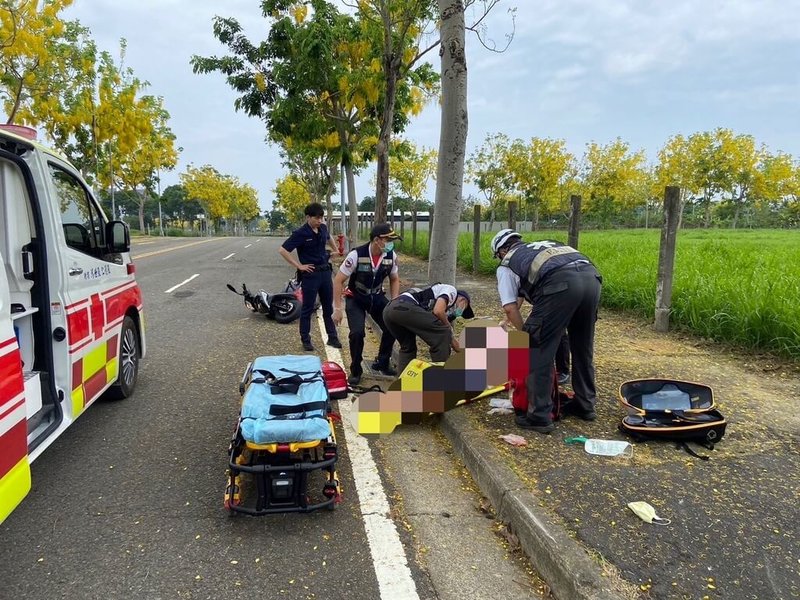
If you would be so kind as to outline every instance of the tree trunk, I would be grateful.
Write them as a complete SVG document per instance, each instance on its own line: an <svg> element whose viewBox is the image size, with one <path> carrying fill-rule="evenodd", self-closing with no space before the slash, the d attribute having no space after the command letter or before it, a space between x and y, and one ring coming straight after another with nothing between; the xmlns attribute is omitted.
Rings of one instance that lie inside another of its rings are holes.
<svg viewBox="0 0 800 600"><path fill-rule="evenodd" d="M711 223L711 200L708 189L706 189L703 197L704 209L704 228L709 228Z"/></svg>
<svg viewBox="0 0 800 600"><path fill-rule="evenodd" d="M465 152L468 127L467 96L467 67L465 49L464 5L462 0L438 0L440 18L442 105L435 205L436 218L431 236L431 243L429 255L429 281L455 284L456 259L463 180Z"/></svg>
<svg viewBox="0 0 800 600"><path fill-rule="evenodd" d="M533 206L533 216L532 231L539 231L539 222L540 214L538 202Z"/></svg>
<svg viewBox="0 0 800 600"><path fill-rule="evenodd" d="M354 175L351 162L347 161L345 164L345 175L347 188L349 219L348 226L348 248L351 249L357 245L358 239L358 204L356 198L356 193Z"/></svg>
<svg viewBox="0 0 800 600"><path fill-rule="evenodd" d="M389 154L396 99L396 91L398 71L400 67L400 61L390 55L384 58L384 68L386 72L386 89L378 143L376 147L377 166L375 208L375 223L386 222L389 188Z"/></svg>
<svg viewBox="0 0 800 600"><path fill-rule="evenodd" d="M144 189L140 194L141 199L138 203L138 211L140 230L143 233L145 229L144 224L144 207L146 199Z"/></svg>

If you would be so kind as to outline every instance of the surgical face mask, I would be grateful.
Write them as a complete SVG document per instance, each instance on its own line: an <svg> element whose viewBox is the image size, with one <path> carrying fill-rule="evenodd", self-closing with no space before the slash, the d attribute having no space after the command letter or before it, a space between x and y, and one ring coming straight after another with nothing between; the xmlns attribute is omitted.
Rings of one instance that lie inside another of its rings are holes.
<svg viewBox="0 0 800 600"><path fill-rule="evenodd" d="M462 308L455 308L453 311L453 313L457 318L462 316L464 311Z"/></svg>
<svg viewBox="0 0 800 600"><path fill-rule="evenodd" d="M394 247L394 242L390 241L388 242L387 242L382 250L383 253L386 254L392 251Z"/></svg>
<svg viewBox="0 0 800 600"><path fill-rule="evenodd" d="M657 516L654 508L646 502L642 501L637 501L628 503L628 508L644 521L648 523L659 525L668 525L671 521L668 519L663 519Z"/></svg>

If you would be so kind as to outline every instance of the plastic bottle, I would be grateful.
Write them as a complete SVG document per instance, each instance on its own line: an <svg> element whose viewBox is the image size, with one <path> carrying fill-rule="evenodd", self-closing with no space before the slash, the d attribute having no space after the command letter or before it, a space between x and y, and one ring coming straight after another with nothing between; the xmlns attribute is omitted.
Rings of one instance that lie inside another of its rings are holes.
<svg viewBox="0 0 800 600"><path fill-rule="evenodd" d="M617 440L587 439L584 445L585 451L590 454L606 456L623 456L630 457L633 453L633 449L629 442Z"/></svg>

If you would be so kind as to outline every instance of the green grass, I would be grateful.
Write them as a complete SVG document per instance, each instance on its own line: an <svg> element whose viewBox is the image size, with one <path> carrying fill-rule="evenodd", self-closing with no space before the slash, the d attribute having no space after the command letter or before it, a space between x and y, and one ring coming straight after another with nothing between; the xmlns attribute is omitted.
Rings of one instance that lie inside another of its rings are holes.
<svg viewBox="0 0 800 600"><path fill-rule="evenodd" d="M780 230L683 230L679 232L673 285L671 322L705 337L750 348L769 351L796 359L800 358L800 231ZM660 234L660 230L583 231L580 237L580 248L598 267L604 279L602 303L606 307L631 310L647 318L653 318ZM473 234L463 233L458 239L458 264L461 269L472 270ZM492 275L498 263L491 258L488 246L493 234L486 233L481 238L480 272ZM566 231L541 231L522 234L526 240L553 239L566 242ZM417 255L428 258L428 234L417 233ZM410 252L410 234L400 251Z"/></svg>

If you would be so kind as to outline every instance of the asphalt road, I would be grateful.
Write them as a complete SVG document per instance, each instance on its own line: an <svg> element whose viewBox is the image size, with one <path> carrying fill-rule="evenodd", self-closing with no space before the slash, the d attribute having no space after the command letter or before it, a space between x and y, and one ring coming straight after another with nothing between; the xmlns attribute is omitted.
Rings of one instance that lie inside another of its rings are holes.
<svg viewBox="0 0 800 600"><path fill-rule="evenodd" d="M224 284L245 282L254 287L281 292L293 270L277 255L278 239L234 238L207 240L188 238L136 242L132 251L144 296L148 355L142 365L138 389L130 400L98 403L32 464L33 489L30 495L0 528L0 598L256 598L325 598L374 599L380 596L357 499L352 487L346 447L338 466L347 499L334 512L322 511L308 515L281 515L264 518L229 517L222 507L228 444L238 412L238 382L246 363L257 355L300 353L296 323L281 326L248 312ZM410 561L420 597L435 597L427 577ZM169 294L164 292L195 274L199 276ZM315 344L323 344L315 330Z"/></svg>

